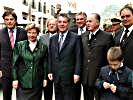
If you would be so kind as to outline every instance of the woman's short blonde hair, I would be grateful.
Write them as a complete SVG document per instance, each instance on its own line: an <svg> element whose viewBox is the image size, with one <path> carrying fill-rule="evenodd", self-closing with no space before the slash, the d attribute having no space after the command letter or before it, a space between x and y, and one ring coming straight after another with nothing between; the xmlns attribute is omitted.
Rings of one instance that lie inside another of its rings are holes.
<svg viewBox="0 0 133 100"><path fill-rule="evenodd" d="M40 30L39 26L38 26L34 23L30 23L29 25L28 23L25 29L27 31L31 29L36 29L36 30L39 35Z"/></svg>

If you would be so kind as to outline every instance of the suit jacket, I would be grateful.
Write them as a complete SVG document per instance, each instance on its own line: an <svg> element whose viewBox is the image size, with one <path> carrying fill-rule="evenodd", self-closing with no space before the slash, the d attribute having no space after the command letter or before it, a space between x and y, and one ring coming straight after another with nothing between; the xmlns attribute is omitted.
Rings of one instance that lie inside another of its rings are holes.
<svg viewBox="0 0 133 100"><path fill-rule="evenodd" d="M46 81L47 73L47 64L48 58L47 60L48 53L48 49L46 45L44 44L43 43L41 40L37 41L37 44L33 52L30 49L28 40L23 41L19 42L18 42L15 48L14 47L13 56L13 80L18 80L20 84L21 87L26 88L34 88L40 86L38 87L42 86L43 80L45 79Z"/></svg>
<svg viewBox="0 0 133 100"><path fill-rule="evenodd" d="M88 84L90 86L94 86L96 78L98 74L101 67L106 65L108 64L106 56L107 54L108 49L114 44L113 40L113 36L112 35L101 30L98 30L96 34L91 40L90 42L89 37L90 32L88 32L88 31L83 34L82 35L83 51L83 64L82 71L83 69L82 74L82 83L84 84Z"/></svg>
<svg viewBox="0 0 133 100"><path fill-rule="evenodd" d="M114 38L115 44L116 46L120 46L120 39L122 34L124 30L124 28L121 28L118 32L114 33L116 34Z"/></svg>
<svg viewBox="0 0 133 100"><path fill-rule="evenodd" d="M133 29L131 32L127 39L126 39L124 44L122 45L121 45L120 40L122 33L124 30L121 30L119 31L120 35L116 37L118 40L117 42L115 39L115 45L121 46L123 53L124 61L124 63L123 61L124 65L125 65L132 69L133 71L133 55L132 57L133 53L132 50L133 52Z"/></svg>
<svg viewBox="0 0 133 100"><path fill-rule="evenodd" d="M131 76L132 72L132 70L125 66L123 66L119 68L116 70L110 69L112 68L108 65L106 66L101 68L100 74L99 75L96 81L96 86L101 92L101 100L129 100L129 94L128 92L131 88L132 83L130 79L129 81L129 77ZM111 93L113 92L109 89L104 89L103 86L103 82L107 82L111 84L113 84L117 86L117 90L116 93Z"/></svg>
<svg viewBox="0 0 133 100"><path fill-rule="evenodd" d="M3 77L11 77L11 73L12 63L12 56L13 50L11 46L10 40L7 27L6 27L4 28L3 28L0 34L0 41L1 49L0 47L1 51L1 56L0 60L1 58L0 62L1 66L0 64L2 72L3 73ZM15 45L16 43L16 42L27 39L27 35L25 30L21 28L17 27L16 38Z"/></svg>
<svg viewBox="0 0 133 100"><path fill-rule="evenodd" d="M49 46L49 34L47 32L45 35L44 33L41 37L40 35L40 38L43 42L45 44L48 46Z"/></svg>
<svg viewBox="0 0 133 100"><path fill-rule="evenodd" d="M71 32L68 32L68 33L63 44L61 51L59 52L58 42L59 34L57 34L54 36L50 38L49 53L49 73L53 73L54 81L54 82L58 82L60 80L66 83L71 84L73 83L73 76L74 74L79 75L80 75L81 59L81 38L75 34Z"/></svg>

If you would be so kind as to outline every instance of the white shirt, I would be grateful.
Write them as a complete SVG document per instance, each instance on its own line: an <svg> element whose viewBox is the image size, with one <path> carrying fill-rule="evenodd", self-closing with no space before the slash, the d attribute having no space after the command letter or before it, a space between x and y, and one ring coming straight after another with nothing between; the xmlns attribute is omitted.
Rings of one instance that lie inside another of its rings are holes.
<svg viewBox="0 0 133 100"><path fill-rule="evenodd" d="M133 29L133 24L129 29L128 27L129 32L127 33L127 37L128 37ZM121 36L120 41L121 42L125 32L126 28L124 26L124 30Z"/></svg>
<svg viewBox="0 0 133 100"><path fill-rule="evenodd" d="M36 42L33 42L29 41L29 46L31 51L33 52L37 44L37 40Z"/></svg>
<svg viewBox="0 0 133 100"><path fill-rule="evenodd" d="M78 35L79 35L83 34L86 30L86 26L82 28L83 30L82 29L82 34L81 32L81 28L78 28Z"/></svg>
<svg viewBox="0 0 133 100"><path fill-rule="evenodd" d="M51 34L53 33L49 33L49 38L50 38L56 34L57 33Z"/></svg>

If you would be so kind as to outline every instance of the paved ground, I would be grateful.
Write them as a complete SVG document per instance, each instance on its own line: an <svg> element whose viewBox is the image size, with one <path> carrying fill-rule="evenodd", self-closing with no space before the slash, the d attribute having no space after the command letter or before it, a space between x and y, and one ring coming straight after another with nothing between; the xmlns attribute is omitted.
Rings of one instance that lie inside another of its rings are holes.
<svg viewBox="0 0 133 100"><path fill-rule="evenodd" d="M12 100L17 100L15 99L16 95L15 95L15 90L13 89L13 96L12 96ZM3 98L2 98L2 90L0 90L0 100L3 100ZM83 93L81 94L81 100L85 100L83 99ZM44 100L42 96L42 100ZM56 100L53 98L53 100ZM53 96L54 97L54 96Z"/></svg>
<svg viewBox="0 0 133 100"><path fill-rule="evenodd" d="M13 95L12 95L12 100L16 100L16 98L15 97L17 96L15 95L15 90L13 89ZM2 91L0 90L0 100L3 100ZM41 99L44 100L44 99ZM43 98L43 97L42 97ZM54 100L54 99L53 100Z"/></svg>

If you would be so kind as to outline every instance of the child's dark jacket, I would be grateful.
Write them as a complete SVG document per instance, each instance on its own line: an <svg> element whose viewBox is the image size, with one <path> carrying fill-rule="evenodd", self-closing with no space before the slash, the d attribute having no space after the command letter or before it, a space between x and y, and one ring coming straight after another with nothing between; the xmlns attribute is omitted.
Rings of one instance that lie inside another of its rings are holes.
<svg viewBox="0 0 133 100"><path fill-rule="evenodd" d="M101 92L101 100L128 100L128 92L131 87L131 80L129 80L129 78L132 72L132 70L125 66L124 66L120 68L116 71L111 69L112 68L108 65L106 66L101 68L101 70L99 76L96 81L96 86ZM109 89L106 89L106 91L103 87L103 82L109 82L107 83L113 84L117 86L117 90L116 93L111 93L113 92Z"/></svg>

